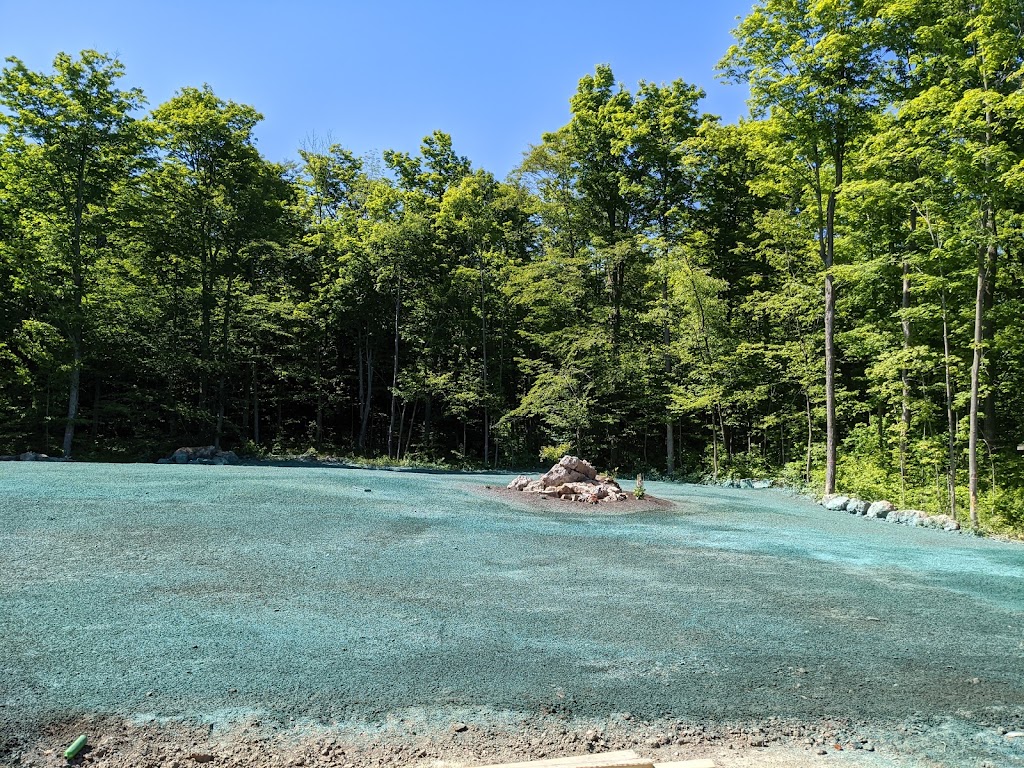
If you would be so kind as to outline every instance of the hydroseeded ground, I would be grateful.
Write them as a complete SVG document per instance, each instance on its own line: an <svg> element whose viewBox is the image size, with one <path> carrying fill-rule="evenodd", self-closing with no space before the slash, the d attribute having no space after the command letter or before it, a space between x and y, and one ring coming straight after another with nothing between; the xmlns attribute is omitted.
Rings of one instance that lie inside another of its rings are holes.
<svg viewBox="0 0 1024 768"><path fill-rule="evenodd" d="M1024 729L1024 547L1018 544L900 526L833 512L786 493L648 483L650 493L677 503L674 509L625 514L568 503L519 504L486 491L509 477L341 469L0 463L0 726L11 750L58 721L110 715L138 722L180 720L229 728L256 717L288 727L374 727L405 712L442 728L456 719L478 726L554 717L571 726L614 720L614 712L657 723L753 725L835 722L931 765L1024 765L1024 739L1005 736Z"/></svg>

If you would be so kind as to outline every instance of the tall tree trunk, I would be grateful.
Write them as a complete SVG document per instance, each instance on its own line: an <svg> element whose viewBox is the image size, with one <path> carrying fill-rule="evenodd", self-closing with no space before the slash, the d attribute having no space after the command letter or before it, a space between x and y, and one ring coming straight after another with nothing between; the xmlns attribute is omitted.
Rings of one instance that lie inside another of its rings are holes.
<svg viewBox="0 0 1024 768"><path fill-rule="evenodd" d="M322 444L323 434L324 408L323 371L323 346L322 339L318 339L317 346L317 365L316 378L317 400L315 422L315 441L318 447Z"/></svg>
<svg viewBox="0 0 1024 768"><path fill-rule="evenodd" d="M424 430L423 440L428 452L432 454L433 450L433 400L432 395L428 393L425 397Z"/></svg>
<svg viewBox="0 0 1024 768"><path fill-rule="evenodd" d="M485 267L482 252L480 258L480 287L482 362L483 363L482 378L483 402L483 459L485 467L489 464L490 442L490 422L489 415L488 382L487 321L485 281Z"/></svg>
<svg viewBox="0 0 1024 768"><path fill-rule="evenodd" d="M363 453L366 449L368 430L371 416L374 372L373 353L369 334L361 337L358 362L359 380L359 404L360 426L357 444L358 450Z"/></svg>
<svg viewBox="0 0 1024 768"><path fill-rule="evenodd" d="M969 459L969 500L970 518L973 528L979 525L978 509L979 475L978 468L979 410L980 402L980 382L984 350L984 309L987 278L986 273L988 256L986 247L979 247L977 262L977 279L975 309L973 354L972 358L968 445ZM983 214L986 226L990 208L986 208Z"/></svg>
<svg viewBox="0 0 1024 768"><path fill-rule="evenodd" d="M91 437L94 445L98 443L100 422L101 385L101 377L97 374L94 384L94 397L92 409L92 416Z"/></svg>
<svg viewBox="0 0 1024 768"><path fill-rule="evenodd" d="M253 412L253 427L252 429L253 441L255 445L260 445L260 401L257 375L255 362L253 362L252 369Z"/></svg>
<svg viewBox="0 0 1024 768"><path fill-rule="evenodd" d="M70 376L68 409L63 444L63 455L66 459L71 457L75 428L75 422L77 418L80 393L80 384L82 361L82 353L80 340L75 332L71 337L73 355Z"/></svg>
<svg viewBox="0 0 1024 768"><path fill-rule="evenodd" d="M403 400L402 406L397 429L397 435L395 455L394 458L397 460L401 458L402 441L402 437L404 433L404 427L405 419L408 407L408 400Z"/></svg>
<svg viewBox="0 0 1024 768"><path fill-rule="evenodd" d="M807 422L807 440L805 470L805 482L809 485L811 481L812 463L813 435L813 413L809 394L805 392L805 399Z"/></svg>
<svg viewBox="0 0 1024 768"><path fill-rule="evenodd" d="M998 248L995 241L997 235L995 213L994 209L989 212L987 228L990 239L986 251L986 285L984 305L983 336L986 346L983 362L983 368L987 385L984 400L984 416L981 427L987 447L990 453L995 450L997 444L996 385L996 373L998 369L997 352L993 347L995 335L995 323L993 309L995 305L998 261Z"/></svg>
<svg viewBox="0 0 1024 768"><path fill-rule="evenodd" d="M942 326L944 358L945 394L948 428L947 441L948 445L947 490L950 513L954 519L958 519L958 513L956 499L956 456L957 422L954 406L954 398L947 310L945 288L943 288L941 294Z"/></svg>
<svg viewBox="0 0 1024 768"><path fill-rule="evenodd" d="M900 459L900 468L901 504L905 504L905 498L907 478L907 449L911 418L910 401L910 388L909 371L907 364L911 340L911 326L908 313L911 301L911 296L909 264L905 254L902 260L902 277L901 324L903 343L904 362L901 368L902 393L901 398L901 419L899 445ZM914 229L914 217L912 213L911 220L911 231Z"/></svg>
<svg viewBox="0 0 1024 768"><path fill-rule="evenodd" d="M214 446L220 451L223 434L226 405L226 371L230 345L230 329L232 305L233 276L229 276L227 282L221 332L220 357L218 361L217 404L216 429L214 439Z"/></svg>
<svg viewBox="0 0 1024 768"><path fill-rule="evenodd" d="M402 451L402 456L407 458L413 437L417 408L418 410L419 397L413 400L413 407L410 420L409 430L405 445L404 451Z"/></svg>
<svg viewBox="0 0 1024 768"><path fill-rule="evenodd" d="M668 308L668 282L667 278L662 281L662 298L665 314L665 320L663 325L664 367L666 378L666 383L670 381L672 369L672 361L670 352L671 340L671 332ZM665 425L666 429L665 434L666 470L669 477L675 472L675 453L673 420L670 413L666 417Z"/></svg>
<svg viewBox="0 0 1024 768"><path fill-rule="evenodd" d="M835 167L835 186L829 193L827 206L826 223L825 284L824 298L825 308L825 384L826 396L826 472L824 493L828 494L835 493L837 469L836 381L835 318L835 300L833 268L834 260L834 231L837 196L843 182L842 149L837 152Z"/></svg>
<svg viewBox="0 0 1024 768"><path fill-rule="evenodd" d="M401 281L399 281L396 292L394 318L393 375L392 379L390 413L388 428L387 449L389 458L394 458L394 449L395 424L397 413L397 385L399 366L399 326L401 302Z"/></svg>
<svg viewBox="0 0 1024 768"><path fill-rule="evenodd" d="M77 167L71 238L71 270L74 289L72 311L71 330L69 335L72 346L72 365L70 373L68 407L62 451L65 458L71 458L80 394L83 337L82 310L84 295L84 268L82 256L82 243L83 221L85 209L85 177L87 157L84 151L80 157Z"/></svg>

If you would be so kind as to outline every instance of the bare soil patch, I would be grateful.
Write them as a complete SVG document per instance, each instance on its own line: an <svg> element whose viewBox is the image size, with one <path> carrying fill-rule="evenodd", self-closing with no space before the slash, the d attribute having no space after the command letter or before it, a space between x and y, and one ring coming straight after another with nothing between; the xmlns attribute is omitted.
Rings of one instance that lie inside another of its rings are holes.
<svg viewBox="0 0 1024 768"><path fill-rule="evenodd" d="M188 768L192 766L312 766L347 768L377 768L390 765L430 768L469 766L631 749L657 762L709 758L722 768L799 768L818 765L844 765L862 768L914 768L922 764L886 746L877 747L838 722L824 721L813 725L773 722L757 726L690 725L665 721L645 722L622 718L588 727L552 717L500 725L454 722L441 729L399 719L382 730L342 730L319 727L273 727L254 720L217 733L211 727L184 723L142 724L95 716L51 726L36 739L11 751L12 765L41 768L68 764L61 753L80 732L90 734L89 746L69 764L109 768Z"/></svg>
<svg viewBox="0 0 1024 768"><path fill-rule="evenodd" d="M668 511L678 507L675 502L648 494L642 499L637 499L630 494L625 501L589 503L568 500L492 486L484 486L484 492L509 502L547 511L556 511L560 513L576 513L589 515L600 514L616 515L658 511Z"/></svg>

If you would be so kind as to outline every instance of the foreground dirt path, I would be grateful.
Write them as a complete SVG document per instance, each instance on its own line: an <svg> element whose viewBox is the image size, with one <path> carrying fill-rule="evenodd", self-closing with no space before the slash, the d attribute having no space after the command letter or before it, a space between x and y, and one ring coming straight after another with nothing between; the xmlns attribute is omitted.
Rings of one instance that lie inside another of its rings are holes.
<svg viewBox="0 0 1024 768"><path fill-rule="evenodd" d="M225 766L331 766L339 768L377 768L394 765L428 768L448 768L629 749L658 762L711 757L720 768L801 768L805 766L840 765L861 768L916 768L941 764L921 760L891 744L875 744L839 723L824 721L813 726L776 722L760 727L709 727L666 722L644 723L627 718L582 730L555 719L490 728L456 721L444 729L429 729L401 720L373 732L317 727L268 728L257 720L219 732L212 728L179 723L139 724L109 718L84 719L52 726L32 741L11 746L10 765L43 767L67 765L62 752L80 732L90 735L89 747L70 764L112 768L185 768L196 765Z"/></svg>

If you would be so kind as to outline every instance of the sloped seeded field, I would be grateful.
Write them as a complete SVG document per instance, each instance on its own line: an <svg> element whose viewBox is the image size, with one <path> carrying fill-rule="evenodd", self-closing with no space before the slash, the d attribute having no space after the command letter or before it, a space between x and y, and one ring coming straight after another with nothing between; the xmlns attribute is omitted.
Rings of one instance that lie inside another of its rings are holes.
<svg viewBox="0 0 1024 768"><path fill-rule="evenodd" d="M676 503L672 509L625 513L555 502L522 504L484 489L509 477L341 469L9 463L0 468L0 755L60 722L91 716L228 725L258 718L284 727L382 723L397 713L416 712L445 729L454 718L483 727L491 720L556 717L570 727L629 712L634 721L717 724L840 722L920 765L1024 765L1024 737L1005 739L1006 731L1024 730L1024 546L901 526L830 512L787 493L648 483L650 493Z"/></svg>

